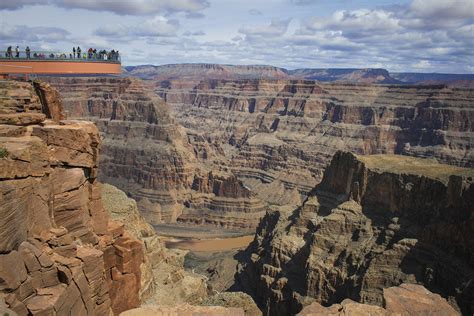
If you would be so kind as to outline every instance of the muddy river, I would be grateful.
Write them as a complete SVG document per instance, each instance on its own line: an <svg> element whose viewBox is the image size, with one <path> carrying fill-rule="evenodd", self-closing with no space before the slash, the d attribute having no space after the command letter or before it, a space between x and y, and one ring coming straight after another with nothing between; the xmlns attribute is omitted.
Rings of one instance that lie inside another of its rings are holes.
<svg viewBox="0 0 474 316"><path fill-rule="evenodd" d="M201 239L188 239L170 238L165 241L167 248L175 248L193 251L198 252L210 252L225 251L247 247L252 241L255 235L246 235L246 236L223 238Z"/></svg>

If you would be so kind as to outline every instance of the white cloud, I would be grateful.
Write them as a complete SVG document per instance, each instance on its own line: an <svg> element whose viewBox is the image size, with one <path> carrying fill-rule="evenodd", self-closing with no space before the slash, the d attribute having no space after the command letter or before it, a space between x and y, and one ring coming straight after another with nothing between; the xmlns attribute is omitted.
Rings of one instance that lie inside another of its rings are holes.
<svg viewBox="0 0 474 316"><path fill-rule="evenodd" d="M247 12L251 15L257 16L259 15L263 15L263 13L259 10L255 9L251 9Z"/></svg>
<svg viewBox="0 0 474 316"><path fill-rule="evenodd" d="M161 16L155 16L153 19L149 19L138 25L128 25L120 24L106 25L95 30L95 35L109 38L124 39L122 40L132 39L135 37L171 37L176 36L180 25L178 20L171 19Z"/></svg>
<svg viewBox="0 0 474 316"><path fill-rule="evenodd" d="M193 31L187 31L183 33L183 36L203 36L207 34L204 31L200 30L198 31L191 32Z"/></svg>
<svg viewBox="0 0 474 316"><path fill-rule="evenodd" d="M324 19L314 18L307 20L302 31L303 32L309 32L317 30L326 30L341 31L352 36L371 36L375 34L396 32L401 29L398 18L396 18L392 12L381 10L377 10L359 9L361 10L349 11L337 11L329 18Z"/></svg>
<svg viewBox="0 0 474 316"><path fill-rule="evenodd" d="M474 18L474 1L470 0L432 0L428 1L424 0L414 0L411 4L409 8L411 14L418 17L431 18L459 19L470 19Z"/></svg>
<svg viewBox="0 0 474 316"><path fill-rule="evenodd" d="M210 6L207 0L125 0L43 0L20 0L16 1L8 0L2 0L0 3L0 9L15 10L30 5L42 5L47 4L70 9L82 9L94 11L103 11L110 12L121 15L152 15L169 12L194 12L202 10Z"/></svg>
<svg viewBox="0 0 474 316"><path fill-rule="evenodd" d="M432 68L432 66L430 62L426 60L421 60L418 62L413 64L412 67L417 69L421 69L423 70Z"/></svg>
<svg viewBox="0 0 474 316"><path fill-rule="evenodd" d="M32 42L37 43L42 42L51 43L55 43L59 41L63 41L69 38L70 34L69 32L61 28L57 27L33 27L22 25L12 25L5 23L0 23L0 37L1 41L6 42L10 41L25 42Z"/></svg>
<svg viewBox="0 0 474 316"><path fill-rule="evenodd" d="M289 23L292 19L273 19L269 25L261 26L246 26L239 29L239 32L243 34L248 36L269 37L281 36L286 33Z"/></svg>
<svg viewBox="0 0 474 316"><path fill-rule="evenodd" d="M203 13L199 12L188 12L185 16L186 18L191 19L204 19L206 17Z"/></svg>
<svg viewBox="0 0 474 316"><path fill-rule="evenodd" d="M2 0L0 3L0 10L16 10L29 5L42 5L47 4L51 1L49 0Z"/></svg>

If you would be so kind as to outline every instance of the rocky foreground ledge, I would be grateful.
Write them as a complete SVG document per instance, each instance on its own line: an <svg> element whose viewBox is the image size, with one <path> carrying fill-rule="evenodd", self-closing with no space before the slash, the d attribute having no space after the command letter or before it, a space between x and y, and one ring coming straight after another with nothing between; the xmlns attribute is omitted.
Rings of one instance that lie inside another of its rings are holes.
<svg viewBox="0 0 474 316"><path fill-rule="evenodd" d="M247 250L247 255L241 260L238 278L241 287L254 298L265 315L286 315L299 313L304 306L317 302L324 305L339 304L337 309L345 308L345 299L367 304L382 306L386 303L386 288L406 283L421 284L431 291L440 294L459 314L472 315L474 308L474 285L472 281L474 266L472 251L474 247L474 170L440 164L426 159L392 155L357 156L347 152L337 152L325 172L321 183L314 188L301 208L287 212L281 210L268 213L260 224L254 241Z"/></svg>
<svg viewBox="0 0 474 316"><path fill-rule="evenodd" d="M432 293L422 286L413 284L403 284L398 287L393 287L383 290L384 307L358 303L347 298L339 304L334 304L328 307L324 307L316 302L304 308L297 316L324 316L328 315L349 316L365 315L382 316L408 315L419 316L423 315L438 316L454 316L459 315L457 311L447 303L447 301L440 296Z"/></svg>

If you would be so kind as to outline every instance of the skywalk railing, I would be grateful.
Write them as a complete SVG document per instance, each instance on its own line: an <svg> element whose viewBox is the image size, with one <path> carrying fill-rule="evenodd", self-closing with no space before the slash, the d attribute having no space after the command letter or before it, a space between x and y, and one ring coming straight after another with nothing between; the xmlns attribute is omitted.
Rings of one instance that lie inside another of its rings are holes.
<svg viewBox="0 0 474 316"><path fill-rule="evenodd" d="M0 60L17 60L26 61L30 60L37 61L68 61L83 62L120 63L121 61L120 54L108 52L105 54L99 52L95 53L81 52L80 54L71 52L38 51L32 51L28 54L24 50L17 53L14 49L10 52L8 51L0 51Z"/></svg>

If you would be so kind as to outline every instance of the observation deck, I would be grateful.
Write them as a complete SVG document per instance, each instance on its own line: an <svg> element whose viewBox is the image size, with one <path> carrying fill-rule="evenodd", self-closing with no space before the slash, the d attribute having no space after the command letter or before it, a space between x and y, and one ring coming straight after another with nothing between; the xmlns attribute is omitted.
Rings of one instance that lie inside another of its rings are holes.
<svg viewBox="0 0 474 316"><path fill-rule="evenodd" d="M84 74L121 74L121 63L119 54L89 54L86 52L78 57L77 53L73 55L73 53L66 53L38 51L31 51L29 55L23 51L17 55L15 51L10 52L4 51L0 51L0 77L5 77L9 75L35 75Z"/></svg>

